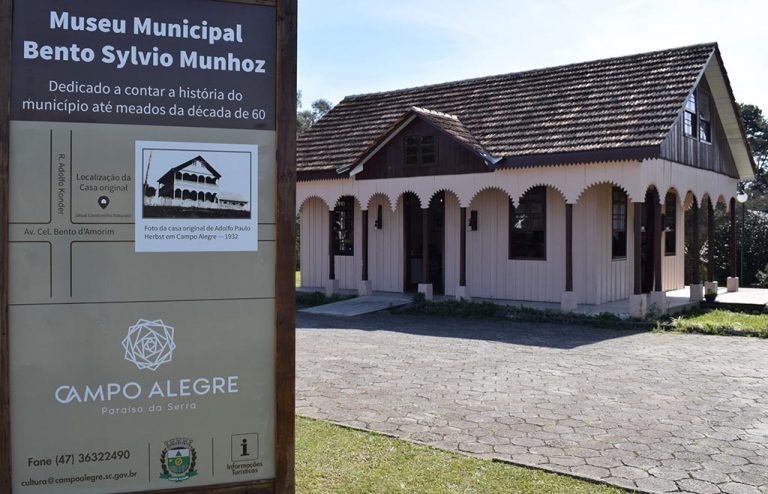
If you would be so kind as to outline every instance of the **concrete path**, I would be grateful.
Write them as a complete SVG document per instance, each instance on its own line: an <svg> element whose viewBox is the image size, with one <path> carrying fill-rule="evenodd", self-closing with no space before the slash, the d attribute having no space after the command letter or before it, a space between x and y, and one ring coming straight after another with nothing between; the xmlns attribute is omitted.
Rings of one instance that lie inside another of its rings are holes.
<svg viewBox="0 0 768 494"><path fill-rule="evenodd" d="M374 294L369 296L357 297L333 303L302 309L298 312L323 315L348 317L362 315L380 311L395 307L400 307L406 305L411 302L413 296L409 294Z"/></svg>
<svg viewBox="0 0 768 494"><path fill-rule="evenodd" d="M459 320L379 313L352 319L298 314L297 414L395 435L437 447L563 472L649 492L740 493L768 494L768 340L728 337L642 333L574 327L514 324L508 322Z"/></svg>

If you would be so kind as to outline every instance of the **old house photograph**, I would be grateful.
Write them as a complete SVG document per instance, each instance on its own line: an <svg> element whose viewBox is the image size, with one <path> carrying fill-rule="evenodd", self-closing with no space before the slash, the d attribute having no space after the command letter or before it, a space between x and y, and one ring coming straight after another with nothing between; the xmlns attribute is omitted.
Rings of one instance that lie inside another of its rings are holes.
<svg viewBox="0 0 768 494"><path fill-rule="evenodd" d="M246 219L251 215L250 187L251 181L250 154L218 151L182 151L171 149L150 149L144 151L143 178L143 217L148 218L217 218Z"/></svg>

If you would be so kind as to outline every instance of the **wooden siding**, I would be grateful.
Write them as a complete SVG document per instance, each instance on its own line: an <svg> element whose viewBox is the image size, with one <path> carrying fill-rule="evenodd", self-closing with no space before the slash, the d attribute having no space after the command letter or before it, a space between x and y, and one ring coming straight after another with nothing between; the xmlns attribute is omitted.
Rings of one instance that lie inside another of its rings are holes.
<svg viewBox="0 0 768 494"><path fill-rule="evenodd" d="M324 287L328 276L329 266L328 247L329 243L328 214L328 208L319 198L311 198L306 201L300 210L300 235L301 243L300 247L301 283L302 287L312 287L319 288Z"/></svg>
<svg viewBox="0 0 768 494"><path fill-rule="evenodd" d="M633 225L632 204L628 202L628 212L627 229L628 235L627 258L614 260L612 256L612 185L604 184L589 189L574 207L574 287L578 303L597 304L628 298L632 290L634 277L633 268L634 251L632 237Z"/></svg>
<svg viewBox="0 0 768 494"><path fill-rule="evenodd" d="M663 257L662 266L662 290L667 291L684 288L685 251L684 241L685 213L678 202L676 205L676 254L673 256L664 255L664 250L662 250Z"/></svg>
<svg viewBox="0 0 768 494"><path fill-rule="evenodd" d="M508 260L508 196L503 192L494 189L481 192L472 202L467 211L478 210L479 226L477 231L467 230L467 284L472 297L498 299L558 302L565 287L565 204L560 194L552 189L547 190L547 261ZM629 298L633 285L632 203L628 204L628 259L613 260L611 249L611 223L612 185L603 184L590 188L574 206L574 289L579 304L599 304ZM374 196L369 206L369 277L374 291L401 292L403 288L403 201L401 196L393 212L384 196ZM328 277L328 209L320 199L312 198L304 203L301 212L301 261L302 287L324 287ZM459 281L459 252L460 230L460 208L457 198L451 193L445 193L445 295L453 296ZM341 289L357 289L362 273L362 212L355 203L355 256L335 256L336 274ZM677 252L675 256L663 256L663 290L682 289L684 256L683 209L677 203ZM379 230L374 227L378 205L382 207L383 228Z"/></svg>
<svg viewBox="0 0 768 494"><path fill-rule="evenodd" d="M356 176L357 180L440 175L450 175L470 173L482 173L490 171L483 161L438 128L418 118L412 122L365 163L364 170ZM437 159L435 164L427 166L419 165L405 165L405 137L415 135L433 135L437 137Z"/></svg>
<svg viewBox="0 0 768 494"><path fill-rule="evenodd" d="M403 241L403 198L398 199L396 210L392 211L386 199L382 196L374 196L369 207L369 277L374 291L397 292L403 292L403 256L404 252ZM382 205L382 229L378 230L374 227L378 205Z"/></svg>
<svg viewBox="0 0 768 494"><path fill-rule="evenodd" d="M329 228L328 207L319 199L313 198L306 201L301 210L301 244L300 248L301 270L301 287L323 288L328 280L329 270L329 258L328 254L329 238ZM354 256L335 256L335 277L339 282L339 289L358 289L358 283L362 278L362 258L360 250L362 243L362 215L359 205L355 201L354 218Z"/></svg>
<svg viewBox="0 0 768 494"><path fill-rule="evenodd" d="M466 228L466 225L461 225L460 220L460 207L457 197L451 193L445 193L445 230L444 271L445 295L451 296L455 296L456 288L459 283L460 257L460 228Z"/></svg>
<svg viewBox="0 0 768 494"><path fill-rule="evenodd" d="M661 146L661 158L695 167L721 173L734 178L738 178L738 173L714 101L705 78L702 79L697 89L699 96L699 103L706 93L710 99L712 143L704 143L695 138L685 137L683 121L684 110L681 110L669 133Z"/></svg>
<svg viewBox="0 0 768 494"><path fill-rule="evenodd" d="M498 190L488 190L480 193L472 202L469 211L478 210L478 231L467 231L467 282L471 297L534 301L560 302L561 295L565 287L565 250L564 246L565 230L565 202L557 192L547 189L547 261L508 260L509 199L506 194Z"/></svg>

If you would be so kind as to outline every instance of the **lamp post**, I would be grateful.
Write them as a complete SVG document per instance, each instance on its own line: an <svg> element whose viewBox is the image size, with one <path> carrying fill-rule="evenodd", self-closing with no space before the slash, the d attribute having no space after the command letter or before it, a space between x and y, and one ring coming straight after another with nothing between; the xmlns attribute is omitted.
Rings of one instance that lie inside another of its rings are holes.
<svg viewBox="0 0 768 494"><path fill-rule="evenodd" d="M744 261L744 239L745 217L746 201L748 200L748 196L745 192L741 192L736 196L736 200L742 205L742 216L740 238L740 261L739 276L742 284L744 281L743 267Z"/></svg>

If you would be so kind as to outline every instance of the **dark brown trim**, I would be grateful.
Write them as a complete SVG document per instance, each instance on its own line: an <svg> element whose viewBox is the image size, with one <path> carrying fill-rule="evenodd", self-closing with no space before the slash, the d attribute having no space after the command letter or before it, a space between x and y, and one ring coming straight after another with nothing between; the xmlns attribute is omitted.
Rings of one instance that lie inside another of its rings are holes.
<svg viewBox="0 0 768 494"><path fill-rule="evenodd" d="M422 208L422 283L426 284L430 284L429 267L429 208Z"/></svg>
<svg viewBox="0 0 768 494"><path fill-rule="evenodd" d="M217 0L244 4L277 6L277 122L277 169L276 240L277 246L276 269L276 337L275 360L276 426L276 476L275 480L185 488L184 492L212 494L293 494L295 490L295 287L294 275L295 195L296 172L295 165L296 105L296 0ZM11 465L8 345L8 273L9 141L12 0L0 0L0 78L0 231L4 232L0 245L0 493L11 493ZM177 488L150 491L155 494L178 493Z"/></svg>
<svg viewBox="0 0 768 494"><path fill-rule="evenodd" d="M459 285L465 288L466 284L466 242L467 220L467 207L460 207L460 223L459 227L460 235L460 262Z"/></svg>
<svg viewBox="0 0 768 494"><path fill-rule="evenodd" d="M334 231L333 227L334 219L334 209L329 209L329 213L328 218L329 221L328 226L328 235L329 241L328 245L329 267L329 275L328 280L335 280L335 265L334 242Z"/></svg>
<svg viewBox="0 0 768 494"><path fill-rule="evenodd" d="M642 295L642 264L641 260L642 254L642 233L641 229L642 225L642 212L643 202L633 202L633 242L634 248L633 252L634 282L634 295Z"/></svg>
<svg viewBox="0 0 768 494"><path fill-rule="evenodd" d="M6 16L11 0L1 0L0 4L2 25L0 29L0 67L7 68L0 75L0 228L2 235L0 242L0 400L0 492L10 492L11 473L10 468L10 438L9 371L8 358L9 354L8 337L8 248L7 236L9 229L8 223L9 165L9 109L8 105L9 99L10 59L6 52L10 44L10 34L9 21Z"/></svg>
<svg viewBox="0 0 768 494"><path fill-rule="evenodd" d="M293 494L295 490L295 294L296 160L296 104L297 82L297 0L277 0L277 92L276 96L277 120L277 179L276 244L277 250L276 273L276 322L275 385L276 401L275 458L276 464L274 490L276 494Z"/></svg>
<svg viewBox="0 0 768 494"><path fill-rule="evenodd" d="M11 66L12 22L12 0L0 0L0 73L0 275L0 492L11 493L11 446L9 352L8 323L8 267L9 245L8 241L9 225L9 162Z"/></svg>
<svg viewBox="0 0 768 494"><path fill-rule="evenodd" d="M730 277L737 277L738 274L737 269L737 252L736 207L736 199L731 197L730 202Z"/></svg>
<svg viewBox="0 0 768 494"><path fill-rule="evenodd" d="M714 208L715 206L710 197L708 200L708 215L707 219L708 227L707 235L708 247L708 266L707 281L711 282L715 281L715 251L714 247L715 243L715 219Z"/></svg>
<svg viewBox="0 0 768 494"><path fill-rule="evenodd" d="M565 259L565 279L566 281L565 292L573 292L573 204L566 203L566 230Z"/></svg>
<svg viewBox="0 0 768 494"><path fill-rule="evenodd" d="M317 170L297 171L297 181L301 182L305 182L319 180L333 180L346 177L341 177L333 168L328 170Z"/></svg>
<svg viewBox="0 0 768 494"><path fill-rule="evenodd" d="M363 210L362 215L362 281L368 281L369 272L368 268L369 256L368 250L369 240L369 210Z"/></svg>
<svg viewBox="0 0 768 494"><path fill-rule="evenodd" d="M692 268L692 277L691 284L701 284L700 265L700 242L699 213L699 203L695 197L693 200L692 212L693 220L693 229L691 246Z"/></svg>
<svg viewBox="0 0 768 494"><path fill-rule="evenodd" d="M662 267L662 242L662 208L664 207L660 202L659 193L655 194L656 201L654 209L653 227L654 229L653 239L654 243L653 248L654 278L654 291L659 292L663 290Z"/></svg>
<svg viewBox="0 0 768 494"><path fill-rule="evenodd" d="M523 168L539 166L571 164L581 164L605 161L638 160L661 157L661 146L652 146L629 148L607 149L587 151L558 153L535 155L505 157L495 168Z"/></svg>

